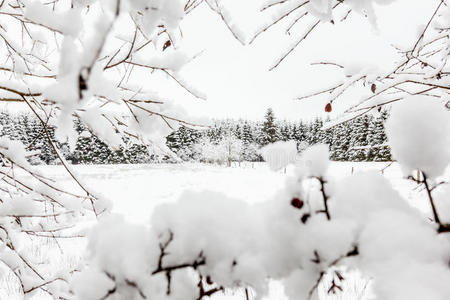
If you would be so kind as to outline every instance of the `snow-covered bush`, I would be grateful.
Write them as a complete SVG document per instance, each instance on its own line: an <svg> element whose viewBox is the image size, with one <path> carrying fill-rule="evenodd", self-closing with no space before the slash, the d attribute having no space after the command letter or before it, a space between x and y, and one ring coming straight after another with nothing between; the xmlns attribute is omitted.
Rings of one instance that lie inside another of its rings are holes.
<svg viewBox="0 0 450 300"><path fill-rule="evenodd" d="M4 137L0 139L1 178L0 191L0 249L1 273L11 272L19 284L22 296L52 297L56 299L74 298L68 286L69 278L81 268L77 265L66 270L46 269L47 262L27 251L30 245L52 238L63 254L62 240L81 238L84 234L78 226L82 219L98 217L109 209L110 204L87 185L71 168L63 157L74 148L79 135L73 125L75 120L83 123L113 151L126 148L126 140L166 151L165 136L180 124L188 124L185 113L178 105L160 95L162 91L155 85L149 85L141 79L159 73L179 85L179 89L195 97L203 97L185 83L177 71L191 58L184 51L180 41L181 33L178 27L184 16L197 5L196 1L138 1L134 0L98 1L59 0L50 2L37 0L18 1L6 0L0 2L0 57L0 101L20 104L39 119L33 128L27 128L31 133L24 143ZM68 187L40 172L28 163L27 158L41 154L49 162L62 165L73 180L73 187ZM42 153L27 151L43 136L47 142L41 146Z"/></svg>
<svg viewBox="0 0 450 300"><path fill-rule="evenodd" d="M242 161L243 145L241 140L237 139L234 135L228 134L221 139L218 143L211 141L209 137L205 136L194 146L194 151L198 154L196 155L200 161L211 163L217 163L221 164L225 163L229 166L231 166L231 162L236 161Z"/></svg>
<svg viewBox="0 0 450 300"><path fill-rule="evenodd" d="M297 143L294 141L289 141L283 142L284 141L279 141L268 145L261 148L260 152L263 158L268 164L271 170L278 170L286 167L286 166L295 162L297 158Z"/></svg>
<svg viewBox="0 0 450 300"><path fill-rule="evenodd" d="M447 28L431 22L449 8L440 0L436 12L412 49L403 53L406 57L393 72L376 77L366 72L347 77L333 88L325 90L330 96L326 111L332 111L331 102L336 100L348 89L360 82L369 84L371 94L357 105L348 109L347 119L378 108L385 104L405 100L394 111L388 122L388 139L394 156L408 174L412 169L420 169L425 175L421 183L427 193L431 215L423 215L409 205L381 174L372 172L360 173L347 178L330 178L327 172L329 152L326 146L318 145L305 150L297 160L296 169L286 186L274 199L253 205L215 193L185 193L177 203L164 204L156 208L146 233L135 227L130 235L143 235L137 256L150 252L145 266L111 268L103 257L108 257L109 261L124 261L127 257L122 252L106 253L108 247L90 247L92 262L89 272L99 275L105 268L111 282L103 290L104 294L133 295L137 298L201 299L224 289L252 288L259 299L268 293L268 279L280 280L289 299L312 299L317 297L317 288L325 280L330 280L328 293L339 293L346 275L338 271L343 267L358 270L373 281L373 292L379 299L414 300L428 299L445 300L449 298L450 225L440 218L439 209L449 209L444 205L437 206L435 200L439 198L439 203L449 199L448 189L440 189L441 182L436 179L448 165L448 138L448 114L445 107L447 85L438 81L447 75L445 71L448 41ZM263 10L282 7L279 13L281 20L295 12L298 19L308 15L314 20L295 44L294 48L323 21L334 21L334 12L345 16L354 11L367 14L374 23L373 4L388 4L393 1L352 1L326 0L322 1L269 1ZM427 62L431 56L438 57L439 69ZM110 226L100 224L97 230L111 231ZM102 234L96 234L94 245L101 244ZM410 99L410 94L416 94L426 94L419 99ZM288 51L275 65L279 64L292 51ZM414 126L421 126L418 137L414 130ZM280 22L275 17L269 27ZM434 35L425 40L429 31L433 31ZM411 70L421 67L429 72ZM131 228L126 223L117 228ZM413 92L418 86L424 89Z"/></svg>
<svg viewBox="0 0 450 300"><path fill-rule="evenodd" d="M304 151L297 160L294 175L287 180L285 189L268 201L254 204L230 198L216 192L185 192L177 202L160 205L154 211L149 228L127 224L117 218L101 220L91 236L89 250L91 261L82 278L97 277L107 281L95 295L115 295L119 298L200 299L225 289L251 288L259 299L267 294L269 279L281 281L288 299L315 299L318 295L317 287L323 284L328 287L328 293L340 293L347 275L342 269L359 270L366 278L372 278L371 288L376 296L383 298L419 300L429 297L438 300L448 299L450 288L446 283L450 278L449 262L450 258L450 226L437 219L431 220L412 207L390 184L380 173L368 172L360 173L347 178L332 178L328 176L329 154L327 145L316 145ZM437 182L429 180L423 182L429 193L431 208ZM424 112L417 105L413 112L421 111L425 121L440 114L439 110ZM74 287L85 296L91 287L74 281ZM405 142L423 150L430 146L415 139ZM407 118L391 121L404 127L410 122ZM403 139L393 134L389 134L389 140ZM406 158L399 153L398 159L401 163ZM123 238L113 239L118 231ZM431 125L427 132L431 134L435 130ZM128 246L112 252L123 244Z"/></svg>
<svg viewBox="0 0 450 300"><path fill-rule="evenodd" d="M195 157L199 159L199 161L203 162L212 163L220 163L222 155L218 145L213 142L206 136L200 139L193 147L196 154Z"/></svg>
<svg viewBox="0 0 450 300"><path fill-rule="evenodd" d="M231 134L230 134L226 136L219 142L218 146L221 150L222 148L223 156L223 160L226 161L228 166L231 166L231 162L236 161L241 161L242 159L242 154L243 144L241 140L237 139L237 137Z"/></svg>

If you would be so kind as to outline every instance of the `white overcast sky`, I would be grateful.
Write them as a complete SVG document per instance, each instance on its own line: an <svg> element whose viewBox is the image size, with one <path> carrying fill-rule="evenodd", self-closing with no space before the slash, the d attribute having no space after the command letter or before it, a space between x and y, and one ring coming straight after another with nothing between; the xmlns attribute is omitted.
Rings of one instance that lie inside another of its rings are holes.
<svg viewBox="0 0 450 300"><path fill-rule="evenodd" d="M295 32L290 36L284 35L285 25L277 26L260 36L253 44L244 46L235 39L218 16L203 4L185 18L181 27L183 34L182 45L190 54L201 53L198 57L182 69L180 73L188 83L207 95L207 101L195 99L172 83L167 86L158 80L142 83L156 86L163 96L169 96L185 107L191 117L262 119L268 107L273 108L278 119L309 119L319 116L324 116L325 99L320 99L297 101L295 97L331 85L342 77L342 72L336 68L309 65L313 62L324 61L334 61L338 63L372 65L386 69L395 57L395 52L391 44L402 45L412 45L434 10L439 0L397 0L391 5L377 7L378 29L374 28L364 17L354 13L344 22L333 25L325 24L315 31L274 71L269 71L270 67L277 59L295 40ZM221 0L224 6L228 8L234 24L250 37L269 20L259 12L262 0ZM362 93L354 93L345 98L345 103L337 103L333 105L333 114L339 113L347 104L360 98ZM303 30L301 26L297 26L301 34ZM363 92L369 92L367 87ZM167 93L168 88L172 91Z"/></svg>
<svg viewBox="0 0 450 300"><path fill-rule="evenodd" d="M326 24L315 32L274 71L268 72L269 67L288 47L296 38L284 35L284 26L277 27L261 36L251 46L243 46L235 40L220 19L205 6L200 7L185 19L182 28L184 36L183 43L194 52L204 51L198 58L183 69L181 74L193 85L208 95L207 101L189 99L177 94L179 101L184 102L190 114L218 118L240 118L261 119L268 107L272 107L279 119L313 118L324 114L325 99L296 101L294 97L322 87L327 87L342 76L341 71L328 67L309 65L315 61L335 61L339 62L372 64L378 67L388 67L395 54L391 44L411 45L437 5L437 0L396 0L393 5L377 7L378 29L373 28L364 17L354 14L345 22L334 25ZM224 4L229 8L235 24L250 35L258 27L262 26L264 21L258 11L258 0L247 1L239 0L223 0ZM362 95L354 94L344 101L353 101ZM333 108L339 111L339 103Z"/></svg>

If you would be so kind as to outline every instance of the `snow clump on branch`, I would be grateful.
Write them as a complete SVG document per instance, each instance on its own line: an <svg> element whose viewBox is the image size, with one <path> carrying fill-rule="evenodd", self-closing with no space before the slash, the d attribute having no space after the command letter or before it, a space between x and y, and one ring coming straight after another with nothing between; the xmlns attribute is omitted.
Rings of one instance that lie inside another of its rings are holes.
<svg viewBox="0 0 450 300"><path fill-rule="evenodd" d="M405 173L409 175L413 170L419 170L431 178L434 178L441 175L450 162L450 113L446 111L443 105L435 100L424 96L415 96L404 100L399 104L394 106L386 123L386 128L389 144L391 147L394 158L400 163Z"/></svg>

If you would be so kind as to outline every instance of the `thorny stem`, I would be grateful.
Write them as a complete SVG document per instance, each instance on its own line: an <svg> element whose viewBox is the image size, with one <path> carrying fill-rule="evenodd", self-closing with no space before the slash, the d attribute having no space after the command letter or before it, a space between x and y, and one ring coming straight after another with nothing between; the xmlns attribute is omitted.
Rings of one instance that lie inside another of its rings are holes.
<svg viewBox="0 0 450 300"><path fill-rule="evenodd" d="M352 250L351 250L344 255L341 256L335 259L335 260L328 264L328 268L335 266L344 259L350 257L359 255L359 250L357 245L355 245ZM311 300L314 293L321 282L323 278L326 273L325 271L321 271L317 280L313 287L310 290L308 294L308 300ZM317 251L315 249L314 254L316 258L312 261L318 264L320 263L320 257ZM341 277L340 275L337 277Z"/></svg>
<svg viewBox="0 0 450 300"><path fill-rule="evenodd" d="M314 285L310 290L308 294L308 300L311 300L314 293L317 288L322 280L323 276L324 278L325 272L321 271L318 279Z"/></svg>
<svg viewBox="0 0 450 300"><path fill-rule="evenodd" d="M423 172L422 171L423 177L423 182L425 186L425 188L427 192L428 197L432 210L433 215L435 222L441 225L441 222L434 203L434 200L431 193L431 189L428 183L426 174Z"/></svg>
<svg viewBox="0 0 450 300"><path fill-rule="evenodd" d="M142 299L147 299L146 295L144 294L142 290L136 282L130 280L125 278L124 281L126 285L135 289L136 289ZM105 300L109 298L109 297L117 292L117 282L111 289L106 292L106 294L99 300ZM115 276L107 272L104 272L107 277L113 281L116 282L116 280Z"/></svg>
<svg viewBox="0 0 450 300"><path fill-rule="evenodd" d="M199 290L199 295L197 299L198 300L200 300L204 298L205 297L209 297L214 294L220 291L224 291L224 288L222 287L216 287L206 290L205 289L203 283L203 276L201 275L199 275L199 282L197 286L198 286Z"/></svg>
<svg viewBox="0 0 450 300"><path fill-rule="evenodd" d="M315 177L319 182L321 186L320 192L321 191L324 204L324 210L320 212L326 213L325 214L328 220L332 219L331 218L329 211L328 204L328 197L325 191L325 187L326 181L321 177Z"/></svg>
<svg viewBox="0 0 450 300"><path fill-rule="evenodd" d="M173 240L174 234L170 229L169 231L169 236L166 242L159 244L160 251L160 255L158 261L158 265L156 269L150 275L155 275L159 273L165 273L167 281L167 290L166 294L170 296L171 290L171 286L172 272L176 270L188 268L192 268L197 271L198 267L206 264L206 259L203 255L203 251L201 251L196 259L191 263L185 263L176 265L168 266L163 266L163 259L168 253L166 250Z"/></svg>
<svg viewBox="0 0 450 300"><path fill-rule="evenodd" d="M439 233L441 233L450 232L450 224L443 224L440 219L438 212L433 199L432 192L434 188L430 187L429 182L428 184L426 173L422 172L423 177L423 181L428 197L432 211L434 219L435 222L439 225L438 232Z"/></svg>

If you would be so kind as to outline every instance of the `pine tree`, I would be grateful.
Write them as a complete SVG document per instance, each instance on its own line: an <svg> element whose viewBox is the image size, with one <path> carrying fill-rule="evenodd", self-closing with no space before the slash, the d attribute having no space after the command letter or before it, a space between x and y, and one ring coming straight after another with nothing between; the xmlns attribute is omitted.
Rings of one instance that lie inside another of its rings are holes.
<svg viewBox="0 0 450 300"><path fill-rule="evenodd" d="M259 161L262 159L261 158L257 151L259 147L258 146L255 142L255 137L254 139L253 134L252 125L254 126L254 124L251 124L247 121L244 121L242 128L241 141L242 139L242 156L245 161Z"/></svg>
<svg viewBox="0 0 450 300"><path fill-rule="evenodd" d="M240 121L237 123L236 123L234 131L234 134L236 138L241 140L242 138L242 129L239 123Z"/></svg>
<svg viewBox="0 0 450 300"><path fill-rule="evenodd" d="M315 118L315 120L308 126L309 132L308 137L307 139L309 144L312 145L320 143L322 143L324 133L323 133L321 129L322 127L322 122L319 118Z"/></svg>
<svg viewBox="0 0 450 300"><path fill-rule="evenodd" d="M363 116L355 119L351 124L353 125L351 130L352 134L350 142L350 151L349 156L350 160L355 161L363 161L367 160L367 150L369 130L370 118L367 114Z"/></svg>
<svg viewBox="0 0 450 300"><path fill-rule="evenodd" d="M280 138L277 125L275 122L275 118L273 110L269 107L265 116L265 120L263 124L262 125L262 133L261 131L262 136L260 141L262 146L278 141Z"/></svg>
<svg viewBox="0 0 450 300"><path fill-rule="evenodd" d="M384 127L384 123L387 118L387 111L382 111L380 115L376 118L372 118L372 122L370 122L369 129L368 141L368 145L373 147L369 149L367 159L370 161L387 161L391 160L390 150L388 146L384 146L387 142L387 138Z"/></svg>
<svg viewBox="0 0 450 300"><path fill-rule="evenodd" d="M280 139L283 141L287 141L291 139L290 127L287 121L283 121L279 126L280 130Z"/></svg>
<svg viewBox="0 0 450 300"><path fill-rule="evenodd" d="M350 146L351 134L351 130L352 122L350 121L338 125L333 128L332 133L332 143L330 151L331 151L331 159L337 161L348 161L350 156L349 150Z"/></svg>
<svg viewBox="0 0 450 300"><path fill-rule="evenodd" d="M195 152L193 148L198 141L202 134L197 130L189 128L185 126L182 126L179 128L166 138L166 145L175 153L183 160L187 161L193 159L194 159L194 154Z"/></svg>
<svg viewBox="0 0 450 300"><path fill-rule="evenodd" d="M294 134L294 138L297 142L297 145L304 144L308 144L308 140L307 127L301 120L299 124L298 124L296 132Z"/></svg>
<svg viewBox="0 0 450 300"><path fill-rule="evenodd" d="M218 123L220 122L215 121L213 126L207 130L207 135L211 142L215 143L217 144L221 139L223 135L223 132L222 125Z"/></svg>

